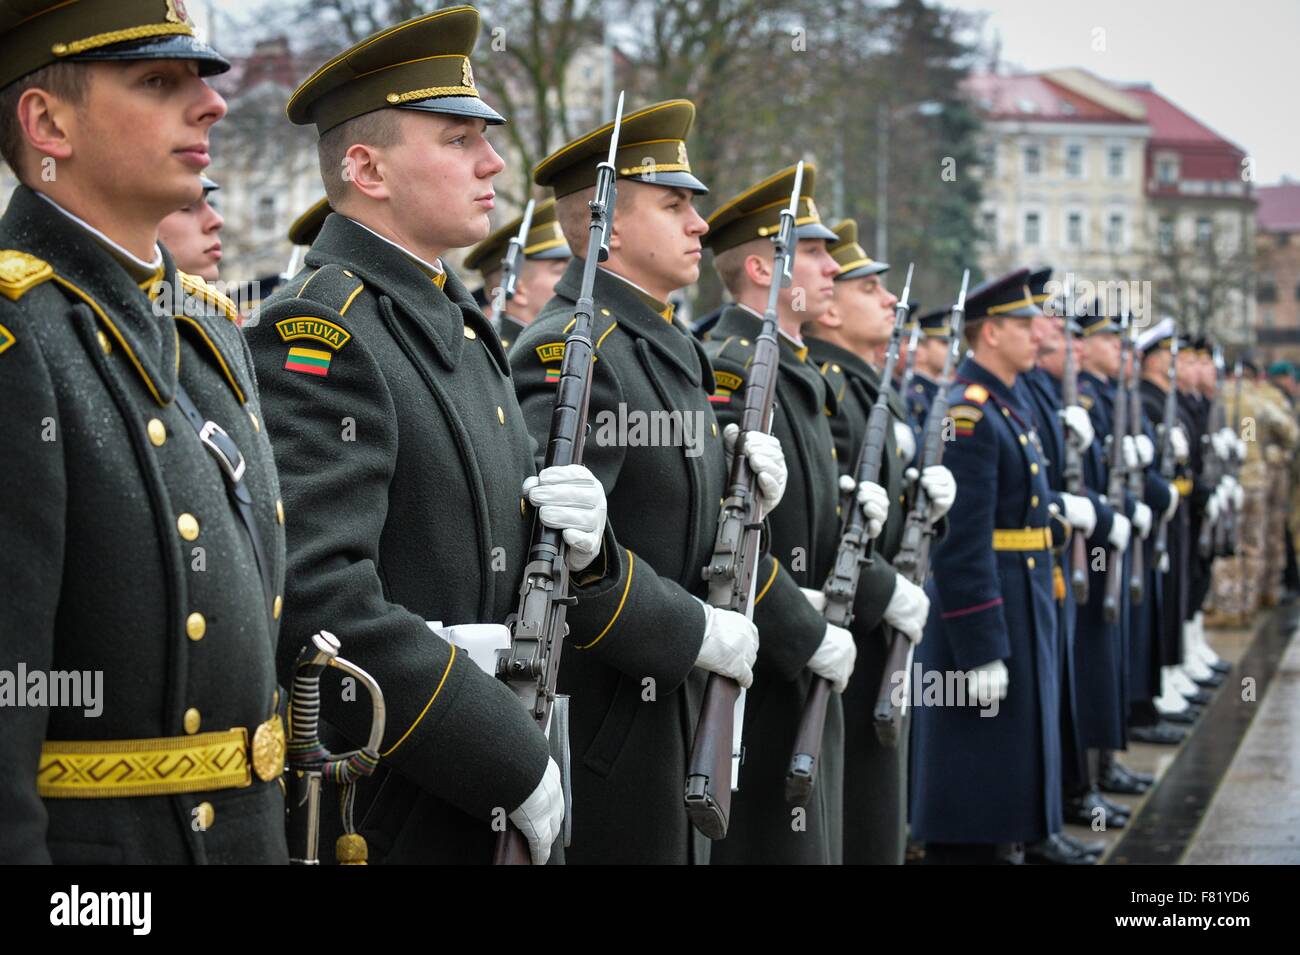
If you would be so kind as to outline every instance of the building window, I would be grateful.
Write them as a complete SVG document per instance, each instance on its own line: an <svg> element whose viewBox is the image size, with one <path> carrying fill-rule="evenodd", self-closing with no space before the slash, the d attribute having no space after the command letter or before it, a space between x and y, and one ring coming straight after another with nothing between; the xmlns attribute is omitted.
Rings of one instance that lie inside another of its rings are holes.
<svg viewBox="0 0 1300 955"><path fill-rule="evenodd" d="M1268 328L1272 328L1274 324L1274 314L1273 309L1269 308L1261 309L1261 315L1263 327Z"/></svg>
<svg viewBox="0 0 1300 955"><path fill-rule="evenodd" d="M1066 173L1068 178L1075 179L1083 179L1084 171L1084 150L1082 144L1069 144L1066 148Z"/></svg>
<svg viewBox="0 0 1300 955"><path fill-rule="evenodd" d="M1261 275L1258 281L1256 292L1256 296L1257 302L1271 304L1277 302L1277 287L1274 278L1270 275Z"/></svg>
<svg viewBox="0 0 1300 955"><path fill-rule="evenodd" d="M988 210L982 213L982 239L993 249L997 249L997 217L995 211Z"/></svg>
<svg viewBox="0 0 1300 955"><path fill-rule="evenodd" d="M1040 214L1036 212L1031 212L1025 214L1024 225L1024 244L1028 246L1036 246L1040 244L1041 238L1041 221Z"/></svg>
<svg viewBox="0 0 1300 955"><path fill-rule="evenodd" d="M1084 221L1082 212L1071 212L1067 214L1066 245L1071 248L1079 248L1083 246Z"/></svg>
<svg viewBox="0 0 1300 955"><path fill-rule="evenodd" d="M1158 184L1169 185L1178 182L1179 165L1177 156L1161 156L1156 159L1155 168L1156 180Z"/></svg>
<svg viewBox="0 0 1300 955"><path fill-rule="evenodd" d="M991 177L996 176L996 170L997 148L995 143L989 142L981 146L979 152L979 162L986 176Z"/></svg>
<svg viewBox="0 0 1300 955"><path fill-rule="evenodd" d="M1158 225L1158 247L1160 252L1165 254L1172 253L1174 249L1175 232L1174 221L1171 217L1165 216L1160 218Z"/></svg>
<svg viewBox="0 0 1300 955"><path fill-rule="evenodd" d="M1124 247L1124 217L1122 213L1113 212L1108 215L1107 230L1107 244L1110 249L1120 249Z"/></svg>
<svg viewBox="0 0 1300 955"><path fill-rule="evenodd" d="M1125 150L1123 146L1113 145L1108 148L1107 157L1107 166L1108 176L1113 179L1120 179L1124 177L1124 166Z"/></svg>
<svg viewBox="0 0 1300 955"><path fill-rule="evenodd" d="M1210 250L1214 238L1213 221L1208 217L1198 217L1196 221L1196 243L1199 250L1206 251Z"/></svg>
<svg viewBox="0 0 1300 955"><path fill-rule="evenodd" d="M271 193L259 195L257 202L255 220L257 229L262 232L272 232L276 230L276 196Z"/></svg>
<svg viewBox="0 0 1300 955"><path fill-rule="evenodd" d="M1038 145L1026 145L1023 150L1023 165L1024 173L1029 176L1037 176L1041 174L1041 167L1042 163L1041 150Z"/></svg>

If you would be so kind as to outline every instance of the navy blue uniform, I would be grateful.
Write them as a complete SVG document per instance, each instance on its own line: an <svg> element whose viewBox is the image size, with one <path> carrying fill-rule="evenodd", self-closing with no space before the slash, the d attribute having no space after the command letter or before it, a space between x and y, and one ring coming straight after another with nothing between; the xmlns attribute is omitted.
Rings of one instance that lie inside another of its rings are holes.
<svg viewBox="0 0 1300 955"><path fill-rule="evenodd" d="M913 836L920 841L947 843L1037 842L1062 828L1060 781L1058 641L1052 581L1046 462L1033 433L1032 413L1020 395L970 358L963 362L949 396L955 435L943 458L958 483L952 514L959 516L935 552L928 592L933 602L924 638L915 655L923 673L935 671L948 683L951 674L1003 659L1009 671L1008 695L994 714L975 705L917 705L913 715L911 820Z"/></svg>

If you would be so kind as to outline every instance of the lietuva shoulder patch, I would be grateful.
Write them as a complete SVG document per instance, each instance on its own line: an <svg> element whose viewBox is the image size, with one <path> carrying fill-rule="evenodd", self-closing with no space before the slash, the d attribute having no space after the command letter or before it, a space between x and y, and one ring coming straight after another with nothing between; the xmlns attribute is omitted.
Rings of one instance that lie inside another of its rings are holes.
<svg viewBox="0 0 1300 955"><path fill-rule="evenodd" d="M239 313L236 305L233 301L207 282L201 277L178 270L177 275L183 290L187 293L210 305L215 306L217 310L232 322L239 323Z"/></svg>
<svg viewBox="0 0 1300 955"><path fill-rule="evenodd" d="M974 432L977 424L984 417L983 409L967 404L961 404L950 407L949 414L956 436L961 437L970 437Z"/></svg>
<svg viewBox="0 0 1300 955"><path fill-rule="evenodd" d="M977 384L969 384L963 393L963 398L968 401L972 401L981 405L988 400L989 393L984 386Z"/></svg>
<svg viewBox="0 0 1300 955"><path fill-rule="evenodd" d="M51 266L43 260L19 250L0 250L0 293L11 300L16 301L32 288L51 278L54 274Z"/></svg>
<svg viewBox="0 0 1300 955"><path fill-rule="evenodd" d="M296 293L296 298L303 299L322 305L341 316L345 315L365 287L363 282L356 274L340 265L331 263L319 268L306 279Z"/></svg>

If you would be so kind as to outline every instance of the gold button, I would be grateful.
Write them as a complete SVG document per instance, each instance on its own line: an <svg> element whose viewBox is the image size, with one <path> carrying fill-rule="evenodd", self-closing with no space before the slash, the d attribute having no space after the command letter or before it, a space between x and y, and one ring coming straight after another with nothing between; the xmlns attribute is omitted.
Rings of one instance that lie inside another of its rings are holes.
<svg viewBox="0 0 1300 955"><path fill-rule="evenodd" d="M165 425L158 418L152 418L147 425L147 432L151 443L155 446L161 446L165 443L167 435Z"/></svg>
<svg viewBox="0 0 1300 955"><path fill-rule="evenodd" d="M197 641L202 639L206 632L206 621L204 615L198 612L193 612L187 617L186 624L186 632L188 637L193 641Z"/></svg>
<svg viewBox="0 0 1300 955"><path fill-rule="evenodd" d="M102 330L97 330L96 336L101 349L106 355L111 353L111 343L106 333Z"/></svg>
<svg viewBox="0 0 1300 955"><path fill-rule="evenodd" d="M469 326L465 326L463 330L464 336L466 339L473 340L477 338L477 335L473 329Z"/></svg>
<svg viewBox="0 0 1300 955"><path fill-rule="evenodd" d="M1036 494L1031 497L1031 506L1036 507L1039 503L1039 498Z"/></svg>
<svg viewBox="0 0 1300 955"><path fill-rule="evenodd" d="M609 316L611 313L609 309L605 308L601 308L600 311L603 316Z"/></svg>
<svg viewBox="0 0 1300 955"><path fill-rule="evenodd" d="M1009 416L1010 412L1007 408L1003 407L1001 411L1004 416Z"/></svg>
<svg viewBox="0 0 1300 955"><path fill-rule="evenodd" d="M899 497L899 501L900 505L905 505L905 495L900 495Z"/></svg>
<svg viewBox="0 0 1300 955"><path fill-rule="evenodd" d="M1019 442L1022 446L1027 445L1028 441L1027 436L1021 433L1018 437Z"/></svg>
<svg viewBox="0 0 1300 955"><path fill-rule="evenodd" d="M521 497L520 500L520 512L522 518L526 513L526 503L525 498Z"/></svg>
<svg viewBox="0 0 1300 955"><path fill-rule="evenodd" d="M53 45L51 49L56 56L62 56L66 54L68 50L68 46L64 43L59 42Z"/></svg>
<svg viewBox="0 0 1300 955"><path fill-rule="evenodd" d="M831 447L831 455L833 459L837 459L837 450L835 447Z"/></svg>
<svg viewBox="0 0 1300 955"><path fill-rule="evenodd" d="M204 831L211 828L214 821L215 813L214 808L210 802L204 801L197 806L195 812L195 819L197 820L200 831Z"/></svg>
<svg viewBox="0 0 1300 955"><path fill-rule="evenodd" d="M711 426L712 430L712 434L715 438L718 433L718 429L715 421Z"/></svg>
<svg viewBox="0 0 1300 955"><path fill-rule="evenodd" d="M1028 557L1027 560L1027 567L1030 569L1034 569L1036 565L1036 561L1034 557Z"/></svg>
<svg viewBox="0 0 1300 955"><path fill-rule="evenodd" d="M1030 466L1030 473L1035 475L1039 473L1039 466L1036 462L1032 462Z"/></svg>
<svg viewBox="0 0 1300 955"><path fill-rule="evenodd" d="M750 343L748 339L741 338L740 343L744 347L748 347Z"/></svg>
<svg viewBox="0 0 1300 955"><path fill-rule="evenodd" d="M285 523L285 514L283 505L281 500L277 499L276 504L276 510L277 522L282 525Z"/></svg>
<svg viewBox="0 0 1300 955"><path fill-rule="evenodd" d="M259 421L257 417L254 413L250 411L248 415L252 424L254 428L255 432L260 432L260 425Z"/></svg>
<svg viewBox="0 0 1300 955"><path fill-rule="evenodd" d="M395 104L399 102L401 98L396 92L387 94L386 101L392 104Z"/></svg>
<svg viewBox="0 0 1300 955"><path fill-rule="evenodd" d="M901 447L896 447L896 456L901 459L903 456L903 452Z"/></svg>
<svg viewBox="0 0 1300 955"><path fill-rule="evenodd" d="M182 513L177 520L177 527L181 537L188 541L193 541L199 536L200 528L199 523L193 515L188 513Z"/></svg>
<svg viewBox="0 0 1300 955"><path fill-rule="evenodd" d="M279 691L278 687L273 694L273 710L278 710Z"/></svg>
<svg viewBox="0 0 1300 955"><path fill-rule="evenodd" d="M836 513L838 517L842 512L842 508L841 505L836 504Z"/></svg>
<svg viewBox="0 0 1300 955"><path fill-rule="evenodd" d="M273 619L278 619L281 613L282 607L282 597L278 595L274 598L273 609Z"/></svg>
<svg viewBox="0 0 1300 955"><path fill-rule="evenodd" d="M505 417L504 412L501 406L497 406L497 414L498 420L500 424L504 425L505 421Z"/></svg>
<svg viewBox="0 0 1300 955"><path fill-rule="evenodd" d="M191 736L198 732L201 721L200 711L196 708L190 708L186 710L183 719L184 731Z"/></svg>
<svg viewBox="0 0 1300 955"><path fill-rule="evenodd" d="M354 274L350 270L344 269L343 272L344 275L349 278L353 278Z"/></svg>
<svg viewBox="0 0 1300 955"><path fill-rule="evenodd" d="M841 370L839 365L833 363L831 366L832 371L836 373L840 372Z"/></svg>

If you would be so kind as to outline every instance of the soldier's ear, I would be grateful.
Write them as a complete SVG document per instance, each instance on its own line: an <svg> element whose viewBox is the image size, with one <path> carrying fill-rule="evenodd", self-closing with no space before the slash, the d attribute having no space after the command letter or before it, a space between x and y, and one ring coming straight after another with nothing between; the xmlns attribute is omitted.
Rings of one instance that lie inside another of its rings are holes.
<svg viewBox="0 0 1300 955"><path fill-rule="evenodd" d="M762 288L766 288L770 286L772 279L772 263L766 260L762 256L752 252L746 256L744 262L744 272L749 281Z"/></svg>
<svg viewBox="0 0 1300 955"><path fill-rule="evenodd" d="M73 154L72 136L76 126L76 109L75 105L39 87L34 87L22 93L17 105L18 121L28 145L42 157L49 157L58 160L68 160Z"/></svg>
<svg viewBox="0 0 1300 955"><path fill-rule="evenodd" d="M372 146L360 143L354 143L344 152L343 167L343 177L361 194L371 199L380 200L391 198L391 191L386 176L386 171L382 151Z"/></svg>

